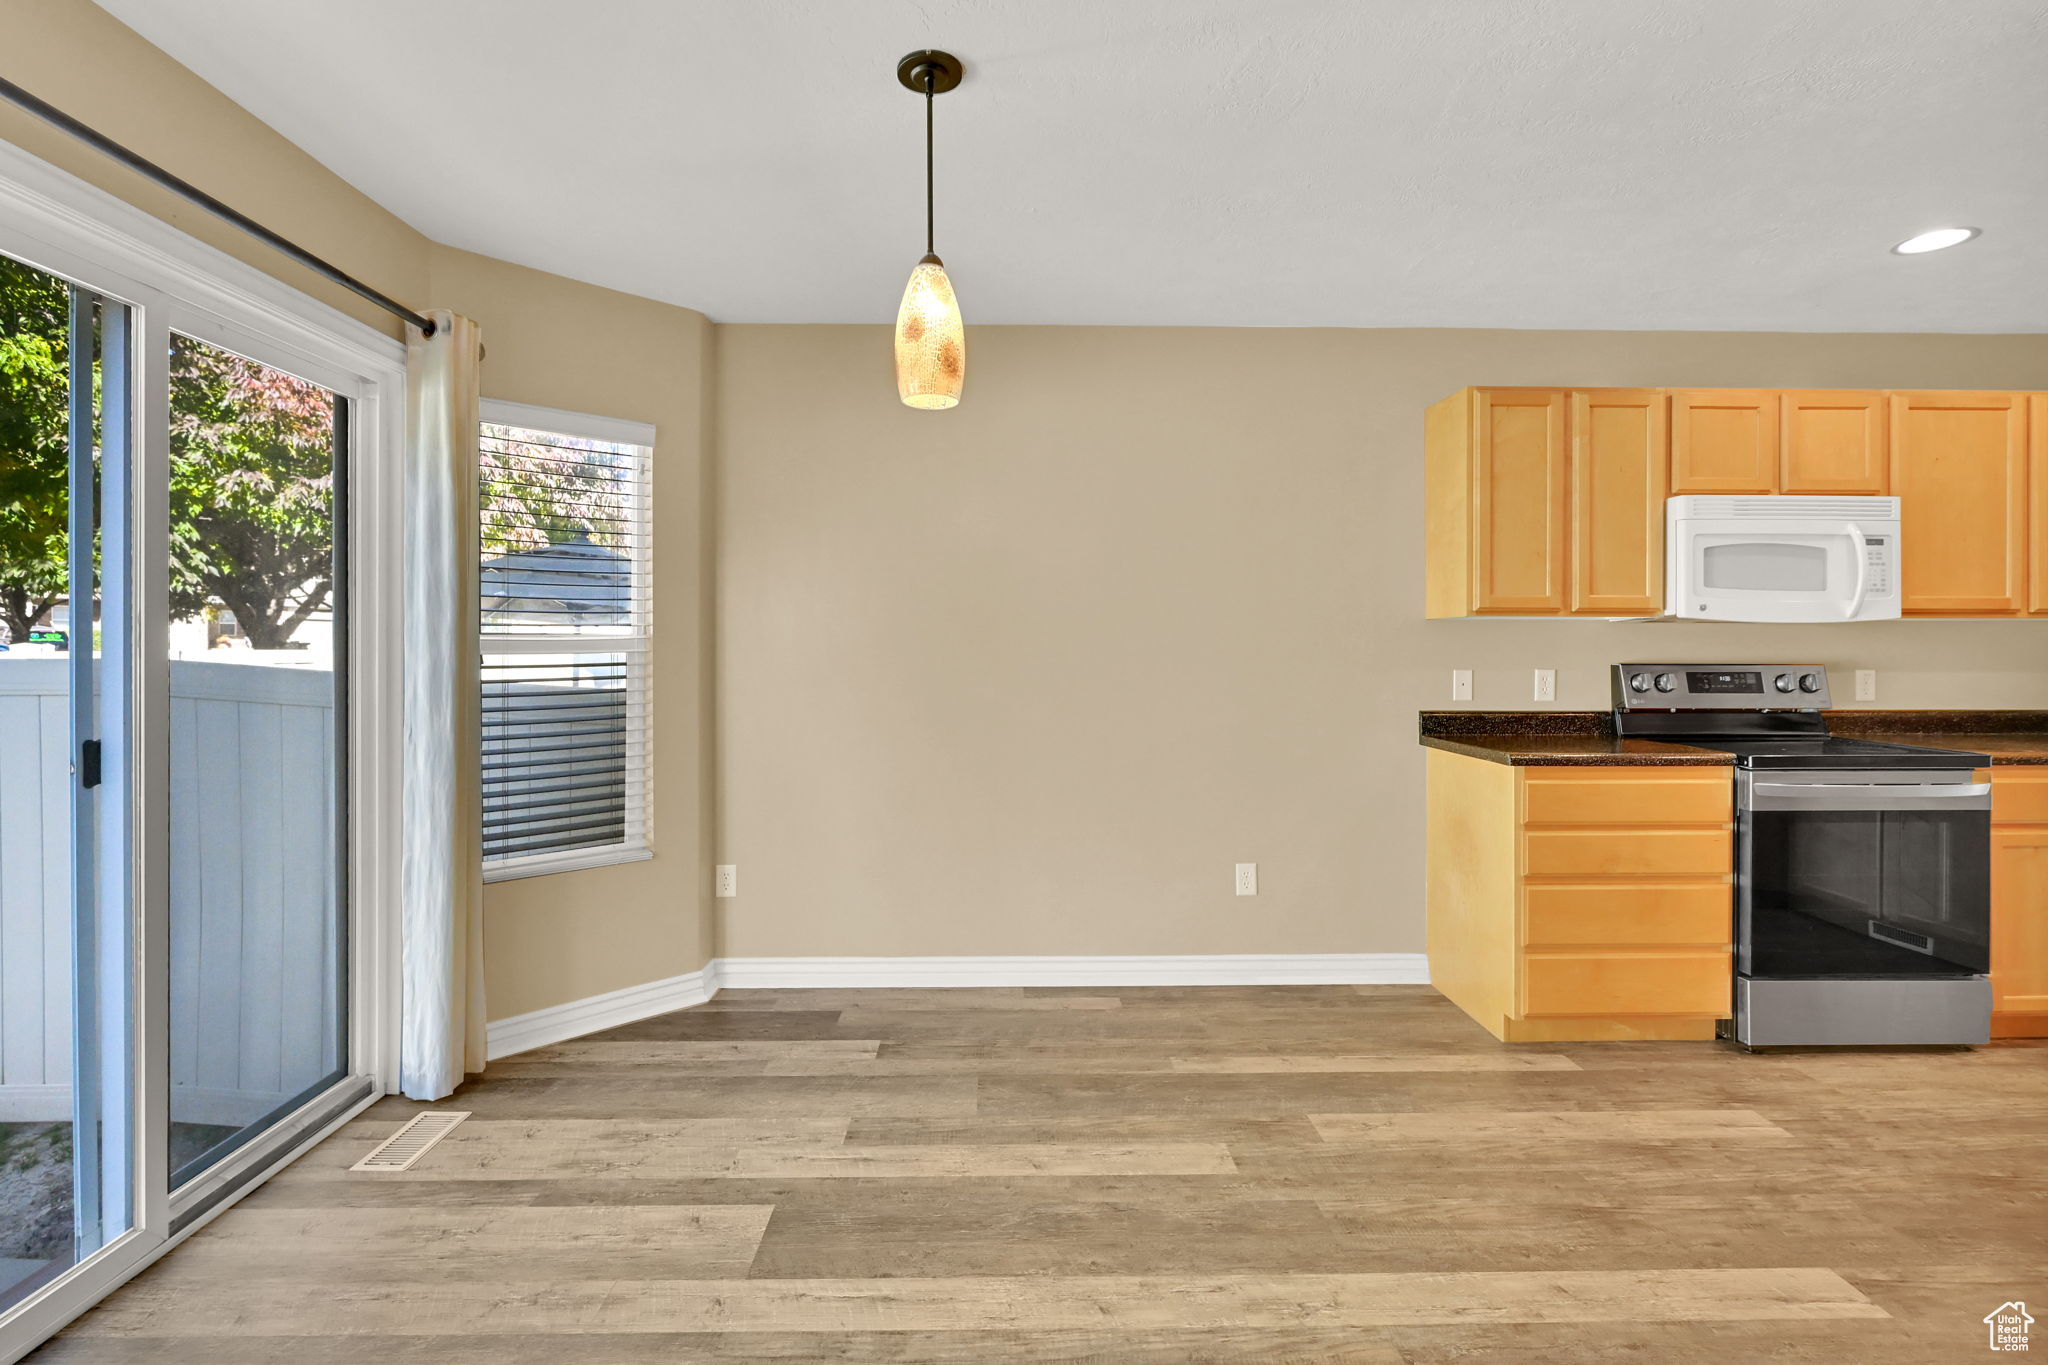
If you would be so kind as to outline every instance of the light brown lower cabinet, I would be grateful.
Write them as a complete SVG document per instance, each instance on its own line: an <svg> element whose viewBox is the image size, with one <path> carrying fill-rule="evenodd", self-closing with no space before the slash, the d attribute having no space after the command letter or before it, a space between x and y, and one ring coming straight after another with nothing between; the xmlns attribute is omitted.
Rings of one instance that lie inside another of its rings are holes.
<svg viewBox="0 0 2048 1365"><path fill-rule="evenodd" d="M1713 1038L1717 1021L1728 1016L1732 989L1732 769L1725 767L1514 767L1438 750L1428 751L1428 951L1433 985L1497 1037L1509 1041Z"/></svg>
<svg viewBox="0 0 2048 1365"><path fill-rule="evenodd" d="M1991 780L1993 788L1991 969L1994 1037L2048 1037L2048 768L2006 767L1978 774L1978 781Z"/></svg>

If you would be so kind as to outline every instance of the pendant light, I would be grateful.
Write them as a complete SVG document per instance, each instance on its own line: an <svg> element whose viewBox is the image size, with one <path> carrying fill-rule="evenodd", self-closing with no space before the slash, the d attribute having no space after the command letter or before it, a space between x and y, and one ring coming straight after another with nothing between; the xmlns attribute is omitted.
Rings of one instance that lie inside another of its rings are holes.
<svg viewBox="0 0 2048 1365"><path fill-rule="evenodd" d="M924 97L926 119L927 251L911 273L900 305L895 334L895 359L899 396L904 404L919 409L946 409L957 405L964 378L964 330L959 308L943 263L934 250L932 107L935 97L958 87L964 73L961 61L947 52L927 50L907 54L896 66L899 83Z"/></svg>

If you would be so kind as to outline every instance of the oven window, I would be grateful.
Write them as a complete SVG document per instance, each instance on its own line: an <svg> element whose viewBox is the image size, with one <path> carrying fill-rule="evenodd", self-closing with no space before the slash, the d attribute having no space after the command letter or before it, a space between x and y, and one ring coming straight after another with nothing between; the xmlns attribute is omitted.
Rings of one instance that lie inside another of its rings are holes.
<svg viewBox="0 0 2048 1365"><path fill-rule="evenodd" d="M1988 970L1989 816L1984 812L1750 812L1742 953L1745 973L1762 977L1971 975Z"/></svg>
<svg viewBox="0 0 2048 1365"><path fill-rule="evenodd" d="M1792 543L1747 540L1730 543L1709 545L1704 548L1703 580L1705 588L1718 590L1823 592L1827 585L1827 552L1825 547Z"/></svg>

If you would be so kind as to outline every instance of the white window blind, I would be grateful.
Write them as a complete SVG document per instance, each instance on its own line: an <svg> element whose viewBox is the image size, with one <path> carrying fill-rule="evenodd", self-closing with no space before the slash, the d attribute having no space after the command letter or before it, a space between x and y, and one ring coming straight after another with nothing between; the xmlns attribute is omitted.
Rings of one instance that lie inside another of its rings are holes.
<svg viewBox="0 0 2048 1365"><path fill-rule="evenodd" d="M480 438L483 850L487 879L532 875L647 856L649 789L649 524L652 430L636 424L487 401Z"/></svg>

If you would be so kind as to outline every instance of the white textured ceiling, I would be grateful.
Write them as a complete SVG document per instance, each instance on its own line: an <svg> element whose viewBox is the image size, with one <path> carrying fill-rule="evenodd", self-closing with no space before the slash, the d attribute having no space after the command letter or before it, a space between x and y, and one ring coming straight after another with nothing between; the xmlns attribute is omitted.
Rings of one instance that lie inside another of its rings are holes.
<svg viewBox="0 0 2048 1365"><path fill-rule="evenodd" d="M101 0L103 6L433 239L695 309L725 321L887 321L923 244L920 101L894 83L894 61L911 48L943 46L969 63L968 83L938 101L939 239L969 322L2048 332L2048 0L669 0ZM1902 237L1945 223L1982 226L1983 238L1949 252L1904 259L1887 252Z"/></svg>

